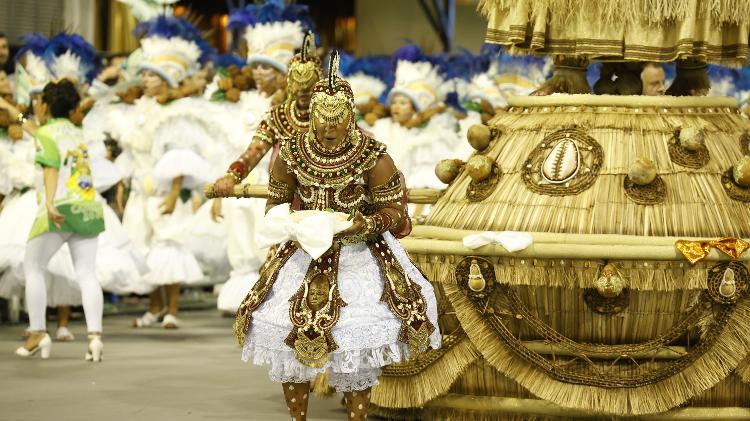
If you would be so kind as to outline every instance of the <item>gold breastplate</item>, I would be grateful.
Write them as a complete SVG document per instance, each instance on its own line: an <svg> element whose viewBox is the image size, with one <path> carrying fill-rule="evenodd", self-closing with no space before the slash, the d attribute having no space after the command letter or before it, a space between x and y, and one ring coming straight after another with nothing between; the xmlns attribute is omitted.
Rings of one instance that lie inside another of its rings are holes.
<svg viewBox="0 0 750 421"><path fill-rule="evenodd" d="M331 209L347 213L357 209L364 212L372 202L372 193L363 181L363 174L374 167L379 157L385 153L385 146L357 131L357 140L348 142L336 151L326 151L319 147L308 133L299 133L282 144L280 155L297 177L297 193L301 199L303 208L320 210Z"/></svg>

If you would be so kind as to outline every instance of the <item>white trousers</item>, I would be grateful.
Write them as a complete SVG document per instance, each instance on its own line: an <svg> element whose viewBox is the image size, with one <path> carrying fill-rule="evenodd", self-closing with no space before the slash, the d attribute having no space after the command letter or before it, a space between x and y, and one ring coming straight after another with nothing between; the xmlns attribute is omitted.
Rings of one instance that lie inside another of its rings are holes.
<svg viewBox="0 0 750 421"><path fill-rule="evenodd" d="M27 243L24 258L25 292L30 322L31 331L46 331L46 311L47 303L45 275L48 264L55 253L67 242L82 295L82 300L88 332L102 332L103 293L96 276L96 266L97 236L85 236L71 233L47 232L32 239Z"/></svg>

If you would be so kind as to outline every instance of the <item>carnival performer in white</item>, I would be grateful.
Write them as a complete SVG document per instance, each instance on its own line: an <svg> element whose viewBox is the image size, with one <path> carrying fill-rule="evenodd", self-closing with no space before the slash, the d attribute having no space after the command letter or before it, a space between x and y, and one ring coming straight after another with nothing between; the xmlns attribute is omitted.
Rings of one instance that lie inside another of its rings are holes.
<svg viewBox="0 0 750 421"><path fill-rule="evenodd" d="M257 24L246 29L248 63L252 68L257 90L246 94L245 102L259 104L258 98L268 98L267 105L274 105L274 98L287 98L286 102L276 106L259 127L257 123L246 132L252 135L252 143L248 149L247 134L239 139L245 142L223 165L239 156L248 156L242 165L236 165L234 172L230 167L230 173L246 181L253 184L267 184L269 167L277 149L273 139L278 136L287 136L294 131L307 129L307 109L298 115L289 105L303 104L304 109L309 103L309 94L312 86L322 75L320 61L315 54L314 37L311 31L305 37L300 21L276 21ZM227 227L227 252L232 269L229 279L221 288L216 305L221 310L234 313L253 284L258 279L260 267L266 260L268 249L257 245L255 235L264 213L264 201L260 199L239 200L233 199L214 199L213 218L223 214ZM295 49L303 48L303 38L307 40L306 52L293 58Z"/></svg>
<svg viewBox="0 0 750 421"><path fill-rule="evenodd" d="M216 182L216 191L222 194L228 194L234 185L249 178L261 183L268 183L268 173L264 164L273 158L271 151L276 150L281 140L292 136L298 132L308 131L309 125L309 113L307 109L313 85L323 75L320 60L316 55L311 31L306 37L305 48L290 62L288 77L289 91L287 101L273 108L257 129L250 144L230 166L227 175ZM255 235L264 213L264 202L257 200L245 200L223 199L227 201L233 200L234 214L228 217L233 235L229 237L229 256L233 269L230 279L223 288L219 296L219 308L226 311L236 312L242 300L258 278L260 268L266 259L266 249L258 245L255 239Z"/></svg>
<svg viewBox="0 0 750 421"><path fill-rule="evenodd" d="M163 313L162 327L175 329L180 325L177 317L180 285L203 281L203 273L194 255L186 245L188 234L186 228L193 214L193 204L191 200L209 178L210 168L207 157L213 149L213 136L198 116L205 112L206 101L199 98L174 99L177 89L190 73L196 70L201 51L193 41L161 33L141 39L142 60L140 64L145 94L124 113L120 110L109 118L112 136L120 142L124 152L118 158L118 164L131 179L131 191L123 218L123 222L133 241L145 253L149 272L140 282L130 287L131 291L139 293L150 292L149 310L133 322L136 327L152 326ZM161 293L162 285L166 291L166 308Z"/></svg>
<svg viewBox="0 0 750 421"><path fill-rule="evenodd" d="M450 158L467 158L470 153L468 145L459 138L457 120L446 109L444 101L447 94L453 87L453 83L447 83L439 73L437 68L426 60L414 62L400 59L396 65L395 83L388 96L391 117L379 119L372 127L372 132L375 137L387 145L397 167L403 171L408 188L442 188L442 184L434 173L435 166L440 160Z"/></svg>

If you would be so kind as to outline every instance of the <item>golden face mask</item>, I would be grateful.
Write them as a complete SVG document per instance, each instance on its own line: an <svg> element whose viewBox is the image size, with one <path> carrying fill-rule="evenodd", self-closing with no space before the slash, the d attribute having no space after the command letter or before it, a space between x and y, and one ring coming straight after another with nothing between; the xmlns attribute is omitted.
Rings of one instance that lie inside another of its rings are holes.
<svg viewBox="0 0 750 421"><path fill-rule="evenodd" d="M314 60L311 60L306 62L298 61L293 61L290 65L287 81L288 85L288 92L293 95L295 95L301 91L311 89L317 81L321 79L322 75L322 72L318 62Z"/></svg>
<svg viewBox="0 0 750 421"><path fill-rule="evenodd" d="M311 103L311 114L314 121L321 120L334 125L339 125L349 118L353 106L347 95L343 92L338 92L334 95L329 95L325 93L316 93L313 97Z"/></svg>

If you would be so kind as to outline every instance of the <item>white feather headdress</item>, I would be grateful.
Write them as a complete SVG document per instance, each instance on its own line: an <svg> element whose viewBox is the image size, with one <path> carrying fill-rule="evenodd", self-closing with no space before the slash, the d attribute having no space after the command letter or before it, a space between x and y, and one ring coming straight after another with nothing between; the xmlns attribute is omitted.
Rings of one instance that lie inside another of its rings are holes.
<svg viewBox="0 0 750 421"><path fill-rule="evenodd" d="M196 43L177 37L170 38L156 37L152 37L141 40L142 56L142 61L140 64L140 70L150 70L158 74L167 81L171 87L177 87L182 80L189 74L197 68L197 61L201 54L200 50Z"/></svg>
<svg viewBox="0 0 750 421"><path fill-rule="evenodd" d="M402 94L409 98L418 112L425 111L439 102L444 101L447 93L451 88L440 75L437 69L430 62L413 62L402 60L397 63L395 78L396 80L393 88L389 94L388 98L389 102L395 94Z"/></svg>
<svg viewBox="0 0 750 421"><path fill-rule="evenodd" d="M55 56L50 65L50 70L55 80L59 80L65 78L70 79L76 82L84 82L86 77L81 65L81 58L69 50L62 54Z"/></svg>
<svg viewBox="0 0 750 421"><path fill-rule="evenodd" d="M507 103L506 99L491 75L486 72L473 76L467 87L466 99L479 102L479 101L484 100L491 104L493 108L505 107Z"/></svg>
<svg viewBox="0 0 750 421"><path fill-rule="evenodd" d="M31 100L31 95L42 91L45 85L51 80L51 76L43 59L28 51L23 57L24 66L19 60L16 64L14 94L17 102L23 104L29 104Z"/></svg>
<svg viewBox="0 0 750 421"><path fill-rule="evenodd" d="M248 49L248 64L260 63L272 66L284 74L287 73L289 63L297 49L301 48L304 36L303 28L301 22L280 21L282 22L260 23L246 29L245 36Z"/></svg>
<svg viewBox="0 0 750 421"><path fill-rule="evenodd" d="M345 78L347 79L353 91L355 105L363 105L370 101L371 98L379 99L387 87L384 82L377 78L360 72Z"/></svg>

